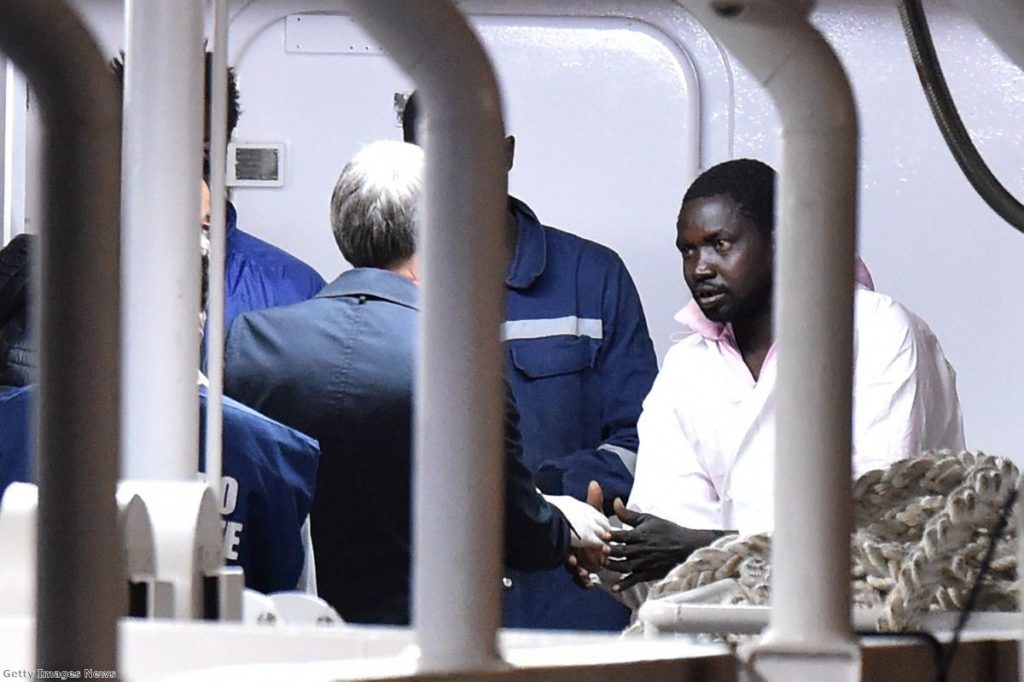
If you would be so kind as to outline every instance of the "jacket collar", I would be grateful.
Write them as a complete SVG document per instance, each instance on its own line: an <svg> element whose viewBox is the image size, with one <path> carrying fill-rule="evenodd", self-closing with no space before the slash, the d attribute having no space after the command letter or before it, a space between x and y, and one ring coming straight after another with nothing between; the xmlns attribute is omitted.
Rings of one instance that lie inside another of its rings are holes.
<svg viewBox="0 0 1024 682"><path fill-rule="evenodd" d="M544 272L546 265L546 248L545 229L531 209L524 202L509 196L509 209L517 223L517 235L515 251L505 282L507 286L516 289L526 289Z"/></svg>
<svg viewBox="0 0 1024 682"><path fill-rule="evenodd" d="M225 229L225 241L230 244L238 230L237 229L237 211L232 202L226 200Z"/></svg>
<svg viewBox="0 0 1024 682"><path fill-rule="evenodd" d="M315 298L334 298L358 296L366 296L389 301L393 303L417 310L419 293L417 285L405 277L389 271L375 268L356 268L343 273L320 292Z"/></svg>

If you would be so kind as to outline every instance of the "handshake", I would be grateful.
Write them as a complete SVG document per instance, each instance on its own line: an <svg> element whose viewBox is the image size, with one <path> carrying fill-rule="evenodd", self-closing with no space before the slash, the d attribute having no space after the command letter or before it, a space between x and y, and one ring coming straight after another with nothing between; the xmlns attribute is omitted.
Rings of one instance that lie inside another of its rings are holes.
<svg viewBox="0 0 1024 682"><path fill-rule="evenodd" d="M603 493L597 481L590 481L585 502L566 495L544 495L547 502L559 509L569 524L571 531L571 551L565 566L576 584L587 589L596 583L596 572L607 565L608 557L612 550L611 544L613 529L611 520L603 514ZM620 507L621 503L617 501L616 508Z"/></svg>
<svg viewBox="0 0 1024 682"><path fill-rule="evenodd" d="M728 531L685 528L665 519L650 514L627 510L620 498L614 501L615 518L611 519L603 515L603 493L597 481L590 481L585 502L566 496L544 496L547 501L561 511L572 528L572 549L565 565L575 583L581 587L588 588L600 583L596 574L600 571L610 571L621 576L609 587L612 592L620 592L638 583L661 579L674 567L685 560L695 549L707 545Z"/></svg>
<svg viewBox="0 0 1024 682"><path fill-rule="evenodd" d="M607 546L608 534L613 530L608 517L603 514L603 493L597 481L591 481L588 488L586 503L567 495L543 495L546 501L557 508L569 523L571 532L571 545L573 549L583 548L600 549Z"/></svg>

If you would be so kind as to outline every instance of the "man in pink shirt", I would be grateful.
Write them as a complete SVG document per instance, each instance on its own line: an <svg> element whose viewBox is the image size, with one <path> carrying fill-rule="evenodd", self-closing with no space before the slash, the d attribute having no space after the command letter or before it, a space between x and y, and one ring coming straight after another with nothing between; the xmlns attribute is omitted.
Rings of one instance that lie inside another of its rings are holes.
<svg viewBox="0 0 1024 682"><path fill-rule="evenodd" d="M746 534L772 530L776 348L772 327L775 171L759 161L740 159L717 165L699 176L686 193L678 221L676 245L683 257L683 274L694 300L676 316L685 329L669 352L644 405L638 425L640 443L635 480L628 509L616 500L617 515L633 529L613 532L607 569L625 575L612 586L613 592L663 576L695 549L730 531ZM954 372L929 326L891 298L859 285L855 294L853 467L855 476L928 449L965 447Z"/></svg>

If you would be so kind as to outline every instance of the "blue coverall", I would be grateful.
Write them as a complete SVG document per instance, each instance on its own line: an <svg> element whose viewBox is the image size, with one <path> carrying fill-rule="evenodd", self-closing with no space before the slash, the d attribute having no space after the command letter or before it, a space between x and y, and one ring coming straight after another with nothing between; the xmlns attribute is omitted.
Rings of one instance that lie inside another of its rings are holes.
<svg viewBox="0 0 1024 682"><path fill-rule="evenodd" d="M591 479L601 483L609 515L614 497L629 498L638 443L636 425L644 401L657 373L657 362L638 293L626 268L614 250L542 224L523 202L510 198L510 207L518 227L516 249L507 278L506 321L502 328L508 364L508 376L519 410L525 460L542 492L584 498ZM575 586L564 569L539 573L510 572L506 578L505 625L511 627L617 630L628 624L628 610L596 588L586 592Z"/></svg>

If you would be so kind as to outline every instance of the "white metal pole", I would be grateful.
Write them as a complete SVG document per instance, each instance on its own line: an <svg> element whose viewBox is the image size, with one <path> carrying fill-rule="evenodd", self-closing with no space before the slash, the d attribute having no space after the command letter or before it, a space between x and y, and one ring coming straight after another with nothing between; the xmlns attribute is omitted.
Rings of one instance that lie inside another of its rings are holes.
<svg viewBox="0 0 1024 682"><path fill-rule="evenodd" d="M415 395L414 534L413 617L424 670L466 671L501 665L495 636L500 619L500 584L503 550L504 486L502 356L498 332L502 317L503 274L508 266L503 243L507 196L499 94L492 67L471 28L450 2L417 3L415 13L404 0L350 0L347 5L363 26L376 37L416 84L427 119L424 218L419 251L423 266L421 341Z"/></svg>
<svg viewBox="0 0 1024 682"><path fill-rule="evenodd" d="M4 152L3 239L4 243L25 231L25 210L26 198L25 194L26 174L27 103L28 89L24 77L13 62L7 61L5 65L4 138Z"/></svg>
<svg viewBox="0 0 1024 682"><path fill-rule="evenodd" d="M781 118L782 159L777 210L774 322L778 356L774 518L771 622L760 646L761 650L844 657L856 652L850 618L850 566L849 541L852 524L851 463L853 277L856 223L858 129L855 106L849 83L835 54L806 18L813 3L802 0L750 0L728 3L705 0L681 0L770 93Z"/></svg>
<svg viewBox="0 0 1024 682"><path fill-rule="evenodd" d="M119 160L120 118L115 87L98 47L79 19L60 0L9 0L0 7L0 48L24 73L40 99L45 125L44 227L41 231L35 333L39 343L39 390L36 462L39 487L37 575L36 665L45 670L117 669L116 623L127 607L115 497L120 413L119 284L116 276L119 266Z"/></svg>
<svg viewBox="0 0 1024 682"><path fill-rule="evenodd" d="M209 382L206 416L206 478L220 503L222 496L221 484L222 464L222 407L224 351L225 272L226 238L225 173L227 136L227 50L228 28L227 0L213 0L213 40L210 97L210 146L209 150L211 207L210 225L209 292L206 348L207 369Z"/></svg>
<svg viewBox="0 0 1024 682"><path fill-rule="evenodd" d="M125 307L123 334L125 347L123 476L132 479L193 480L197 471L198 411L196 380L199 361L198 315L200 295L200 260L198 246L199 191L201 174L203 1L199 0L168 2L126 0L126 35L123 168L124 264L122 272Z"/></svg>

